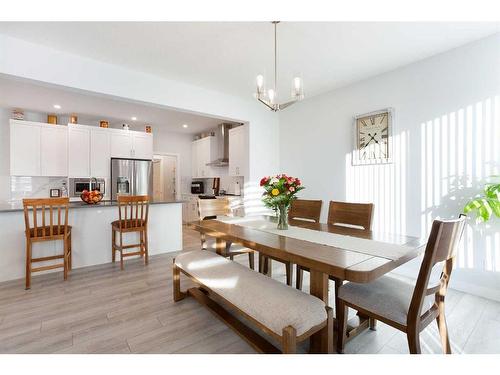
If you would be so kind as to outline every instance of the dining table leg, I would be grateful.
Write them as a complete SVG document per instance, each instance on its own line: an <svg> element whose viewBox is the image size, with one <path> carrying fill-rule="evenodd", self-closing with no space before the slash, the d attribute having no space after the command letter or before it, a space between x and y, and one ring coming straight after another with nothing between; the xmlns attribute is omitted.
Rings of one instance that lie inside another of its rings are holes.
<svg viewBox="0 0 500 375"><path fill-rule="evenodd" d="M315 296L319 298L323 301L328 305L328 283L329 279L327 274L317 271L311 269L310 274L310 294ZM329 332L326 330L321 330L311 336L310 341L310 353L331 353L333 348L329 348L329 344L328 335L333 335L333 332Z"/></svg>
<svg viewBox="0 0 500 375"><path fill-rule="evenodd" d="M215 247L216 245L216 252L219 256L220 255L224 256L226 252L226 241L220 238L216 238L215 243L216 241Z"/></svg>

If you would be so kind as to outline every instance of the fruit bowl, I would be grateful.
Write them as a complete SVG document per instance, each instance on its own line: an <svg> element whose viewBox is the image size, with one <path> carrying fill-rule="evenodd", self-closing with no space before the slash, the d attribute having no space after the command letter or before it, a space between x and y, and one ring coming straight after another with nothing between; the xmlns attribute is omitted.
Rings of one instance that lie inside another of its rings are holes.
<svg viewBox="0 0 500 375"><path fill-rule="evenodd" d="M80 197L85 203L90 204L96 204L100 202L103 198L103 197L102 193L98 190L91 190L93 191L84 190L81 195Z"/></svg>

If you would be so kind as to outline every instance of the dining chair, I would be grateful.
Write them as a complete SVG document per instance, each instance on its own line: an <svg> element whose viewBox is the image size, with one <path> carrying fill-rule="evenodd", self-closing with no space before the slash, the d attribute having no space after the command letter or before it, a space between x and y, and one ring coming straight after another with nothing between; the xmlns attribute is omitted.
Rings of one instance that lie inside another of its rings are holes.
<svg viewBox="0 0 500 375"><path fill-rule="evenodd" d="M330 201L327 223L331 225L337 225L359 227L365 230L371 230L373 211L373 204L369 203L354 203L346 202Z"/></svg>
<svg viewBox="0 0 500 375"><path fill-rule="evenodd" d="M435 319L439 330L443 351L447 354L451 354L451 349L445 315L445 297L453 266L455 255L464 229L465 217L454 220L434 220L415 285L400 280L389 276L383 276L371 283L361 284L351 282L340 287L338 292L339 306L337 317L338 336L337 341L337 352L342 353L344 349L347 324L348 307L354 308L367 316L381 321L401 331L406 333L410 354L421 354L420 341L420 332L424 329ZM433 269L436 265L442 269L441 274L438 280L430 280Z"/></svg>
<svg viewBox="0 0 500 375"><path fill-rule="evenodd" d="M221 198L219 199L198 199L198 212L199 220L204 220L215 219L219 216L233 216L233 214L229 200L226 198ZM222 255L231 259L229 260L234 260L234 256L245 254L248 254L249 262L249 267L254 271L255 257L255 251L247 248L241 245L226 241L226 245L224 253ZM200 234L201 246L203 250L208 250L206 235L203 233Z"/></svg>
<svg viewBox="0 0 500 375"><path fill-rule="evenodd" d="M328 215L328 224L333 225L357 227L364 230L371 230L373 211L373 204L369 203L354 203L346 202L330 201ZM310 269L297 265L296 288L301 290L303 283L303 272ZM337 290L339 282L330 275L330 279L336 282L336 286L335 290Z"/></svg>
<svg viewBox="0 0 500 375"><path fill-rule="evenodd" d="M297 199L292 201L288 215L289 220L309 221L310 222L319 223L322 205L322 200L315 200ZM264 254L259 253L259 272L265 274L269 274L272 266L270 261L274 260L284 264L285 265L287 285L291 286L293 277L293 264L290 262L284 261L278 258L262 255Z"/></svg>
<svg viewBox="0 0 500 375"><path fill-rule="evenodd" d="M26 250L26 263L25 288L30 290L32 273L59 268L63 268L64 280L67 280L68 273L72 267L71 231L72 227L68 225L68 218L69 198L42 198L38 199L23 199L23 205L25 224ZM33 257L33 243L37 242L52 241L58 240L63 240L63 253L55 255L36 258ZM32 263L51 261L58 259L63 259L62 263L47 265L33 268Z"/></svg>
<svg viewBox="0 0 500 375"><path fill-rule="evenodd" d="M148 245L148 236L147 229L148 225L149 203L149 196L145 195L135 196L120 195L117 197L119 216L119 220L111 222L112 230L112 262L115 263L116 251L120 252L120 269L124 270L124 257L137 256L144 257L145 266L149 262ZM134 233L139 232L139 243L123 245L123 233ZM131 252L125 252L123 251L131 248L139 248L139 251ZM116 235L119 234L119 244L116 243Z"/></svg>

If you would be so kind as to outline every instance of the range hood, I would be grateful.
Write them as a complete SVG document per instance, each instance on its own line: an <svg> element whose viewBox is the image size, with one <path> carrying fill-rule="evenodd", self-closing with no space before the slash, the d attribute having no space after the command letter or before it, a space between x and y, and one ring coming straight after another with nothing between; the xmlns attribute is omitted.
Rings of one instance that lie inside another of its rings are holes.
<svg viewBox="0 0 500 375"><path fill-rule="evenodd" d="M235 125L228 123L221 123L218 127L216 134L217 146L217 156L218 158L206 164L207 166L218 167L225 167L229 165L229 130Z"/></svg>

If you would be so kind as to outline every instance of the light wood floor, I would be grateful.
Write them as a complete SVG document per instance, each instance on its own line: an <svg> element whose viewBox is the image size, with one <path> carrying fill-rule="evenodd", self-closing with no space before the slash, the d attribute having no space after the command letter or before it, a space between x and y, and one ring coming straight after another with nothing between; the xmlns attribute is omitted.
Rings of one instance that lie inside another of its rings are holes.
<svg viewBox="0 0 500 375"><path fill-rule="evenodd" d="M204 308L190 298L174 304L172 300L171 266L173 254L152 257L149 266L145 267L139 259L126 261L125 271L120 271L119 265L109 264L74 270L68 281L64 282L61 273L34 276L32 290L24 291L23 280L0 283L0 353L255 353L251 347ZM451 290L447 300L447 318L454 353L500 353L500 303ZM367 331L346 344L346 353L408 353L406 339L403 334L381 323L376 331ZM422 333L422 350L426 353L441 353L436 325L432 325ZM185 228L184 237L184 250L199 249L199 236L194 232ZM274 262L273 276L284 282L284 266ZM246 264L247 256L240 256L239 262ZM304 290L308 290L308 281L306 276ZM183 286L188 285L183 279ZM308 350L304 345L302 351Z"/></svg>

